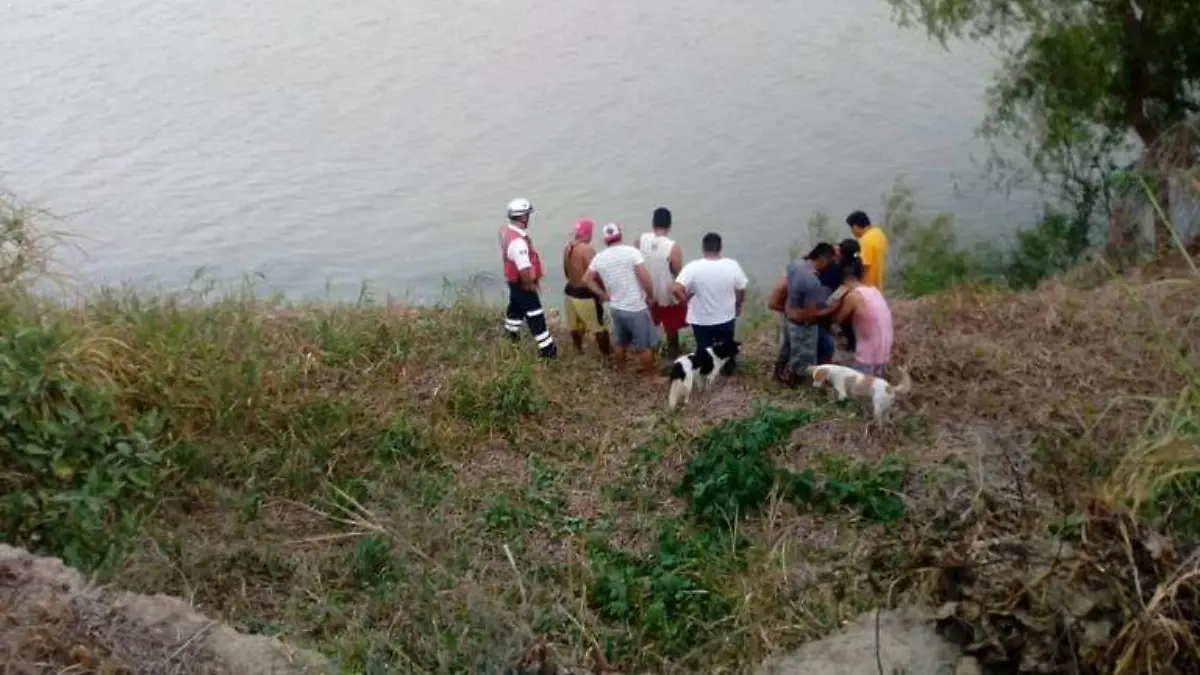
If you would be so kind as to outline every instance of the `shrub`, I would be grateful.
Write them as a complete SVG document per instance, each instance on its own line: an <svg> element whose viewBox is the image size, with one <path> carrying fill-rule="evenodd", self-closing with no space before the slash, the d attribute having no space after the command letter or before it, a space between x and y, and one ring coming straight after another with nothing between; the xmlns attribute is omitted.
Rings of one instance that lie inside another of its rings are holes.
<svg viewBox="0 0 1200 675"><path fill-rule="evenodd" d="M680 523L668 521L661 524L657 545L652 553L643 557L616 549L598 538L588 542L588 561L592 574L588 597L593 608L605 619L625 624L630 630L623 630L605 641L608 658L628 659L638 642L654 644L662 654L678 657L713 638L714 630L733 613L736 603L719 588L718 582L725 574L742 566L744 542L710 530L691 531Z"/></svg>
<svg viewBox="0 0 1200 675"><path fill-rule="evenodd" d="M754 512L764 504L782 475L772 459L767 454L770 448L786 439L793 430L813 419L813 414L806 410L786 410L768 407L759 409L752 417L728 421L709 430L696 441L697 455L689 463L676 492L688 500L693 514L698 520L712 524L723 524L741 515Z"/></svg>
<svg viewBox="0 0 1200 675"><path fill-rule="evenodd" d="M1032 229L1021 230L1017 235L1017 246L1008 254L1005 266L1005 276L1010 286L1017 288L1033 287L1046 278L1065 271L1072 265L1078 262L1089 247L1090 222L1051 211Z"/></svg>
<svg viewBox="0 0 1200 675"><path fill-rule="evenodd" d="M77 382L71 375L57 335L41 327L25 327L0 338L0 467L0 535L15 543L60 555L68 564L91 568L112 560L123 537L113 535L114 525L126 533L137 527L138 506L150 500L160 469L160 457L150 446L146 436L157 431L156 416L143 416L134 430L115 419L111 398L104 392Z"/></svg>

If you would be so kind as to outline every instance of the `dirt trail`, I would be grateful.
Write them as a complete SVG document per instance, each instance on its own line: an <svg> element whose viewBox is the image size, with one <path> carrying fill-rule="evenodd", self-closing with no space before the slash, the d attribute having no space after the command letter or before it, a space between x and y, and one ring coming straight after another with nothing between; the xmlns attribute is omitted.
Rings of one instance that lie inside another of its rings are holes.
<svg viewBox="0 0 1200 675"><path fill-rule="evenodd" d="M0 671L17 675L64 673L104 675L241 675L245 674L312 675L337 672L326 660L314 653L292 648L273 638L245 635L198 613L180 599L160 595L150 596L113 592L90 585L82 575L55 558L35 557L24 550L0 544Z"/></svg>

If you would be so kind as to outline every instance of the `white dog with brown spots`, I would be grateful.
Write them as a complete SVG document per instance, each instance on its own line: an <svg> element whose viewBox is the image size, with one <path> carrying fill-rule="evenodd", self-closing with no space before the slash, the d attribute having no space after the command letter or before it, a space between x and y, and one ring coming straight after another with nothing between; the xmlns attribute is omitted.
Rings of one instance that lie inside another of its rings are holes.
<svg viewBox="0 0 1200 675"><path fill-rule="evenodd" d="M863 399L870 399L876 421L881 423L897 396L910 392L913 383L904 367L898 367L901 377L900 383L894 386L884 379L864 374L852 368L842 365L826 364L818 366L809 366L808 372L812 379L814 387L818 389L830 387L836 392L838 401L851 397Z"/></svg>

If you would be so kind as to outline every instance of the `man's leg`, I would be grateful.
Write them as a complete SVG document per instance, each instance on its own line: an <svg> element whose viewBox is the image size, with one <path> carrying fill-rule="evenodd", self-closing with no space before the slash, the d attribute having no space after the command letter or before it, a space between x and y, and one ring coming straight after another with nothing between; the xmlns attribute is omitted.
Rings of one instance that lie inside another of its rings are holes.
<svg viewBox="0 0 1200 675"><path fill-rule="evenodd" d="M602 330L595 334L595 337L598 348L602 355L606 356L610 356L613 350L610 337L610 333L606 330Z"/></svg>
<svg viewBox="0 0 1200 675"><path fill-rule="evenodd" d="M786 318L782 318L779 327L779 346L774 369L774 377L778 380L788 383L791 381L787 379L788 365L790 357L790 344L788 327Z"/></svg>
<svg viewBox="0 0 1200 675"><path fill-rule="evenodd" d="M818 344L817 361L818 365L828 364L832 362L835 350L835 341L832 331L821 325L818 329Z"/></svg>
<svg viewBox="0 0 1200 675"><path fill-rule="evenodd" d="M522 303L524 290L518 285L513 283L509 283L509 301L506 310L504 329L508 337L514 342L518 341L521 328L525 320L524 308Z"/></svg>
<svg viewBox="0 0 1200 675"><path fill-rule="evenodd" d="M578 300L568 295L565 299L565 317L572 341L577 352L582 352L586 326L582 318L579 314Z"/></svg>
<svg viewBox="0 0 1200 675"><path fill-rule="evenodd" d="M629 329L627 313L615 309L610 311L613 343L613 362L617 368L624 368L628 349L631 342L631 336Z"/></svg>
<svg viewBox="0 0 1200 675"><path fill-rule="evenodd" d="M645 310L630 317L633 335L632 343L637 352L637 356L641 370L645 374L650 375L655 373L655 354L654 350L658 340L658 334L649 310Z"/></svg>
<svg viewBox="0 0 1200 675"><path fill-rule="evenodd" d="M691 326L696 344L696 348L698 352L708 348L713 344L714 340L711 326L697 325L694 324Z"/></svg>
<svg viewBox="0 0 1200 675"><path fill-rule="evenodd" d="M681 351L679 335L681 330L686 324L686 318L687 304L679 303L663 309L663 324L667 347L668 357L672 362L681 356Z"/></svg>
<svg viewBox="0 0 1200 675"><path fill-rule="evenodd" d="M606 326L603 305L599 299L593 299L595 323L591 325L591 329L594 335L599 351L606 356L610 355L612 351L609 333Z"/></svg>
<svg viewBox="0 0 1200 675"><path fill-rule="evenodd" d="M557 349L553 337L548 329L540 299L537 293L521 288L521 303L524 310L525 321L530 331L533 335L541 356L545 358L554 358L557 354Z"/></svg>
<svg viewBox="0 0 1200 675"><path fill-rule="evenodd" d="M673 330L664 330L665 335L667 358L673 362L679 358L681 354L679 334L679 329Z"/></svg>
<svg viewBox="0 0 1200 675"><path fill-rule="evenodd" d="M807 368L817 363L818 331L816 326L801 325L789 321L788 326L791 351L789 362L790 375L797 384L807 375Z"/></svg>
<svg viewBox="0 0 1200 675"><path fill-rule="evenodd" d="M731 343L735 340L736 328L736 319L718 327L718 336L715 340L727 343ZM736 366L736 356L727 361L723 366L720 372L723 376L728 376L734 373Z"/></svg>

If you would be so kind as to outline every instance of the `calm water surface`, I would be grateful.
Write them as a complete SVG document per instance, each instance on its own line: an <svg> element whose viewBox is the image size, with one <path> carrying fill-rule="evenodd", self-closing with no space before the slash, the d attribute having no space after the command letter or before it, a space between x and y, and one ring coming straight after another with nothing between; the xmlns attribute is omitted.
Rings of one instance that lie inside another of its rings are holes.
<svg viewBox="0 0 1200 675"><path fill-rule="evenodd" d="M968 235L993 236L1030 219L1031 207L983 191L970 157L982 147L972 139L993 60L983 51L957 47L950 55L918 34L893 27L884 0L771 1L646 0L361 0L351 3L275 0L0 0L0 183L56 212L82 240L88 257L70 260L83 281L180 287L202 266L221 277L261 273L267 286L295 296L355 296L362 281L415 300L437 298L443 282L498 271L495 231L510 197L527 196L536 203L534 238L554 260L572 222L581 215L640 230L660 203L672 208L686 255L696 255L705 230L724 233L728 250L756 277L774 275L814 209L840 216L857 207L878 213L881 196L899 173L917 188L923 208L954 211Z"/></svg>

